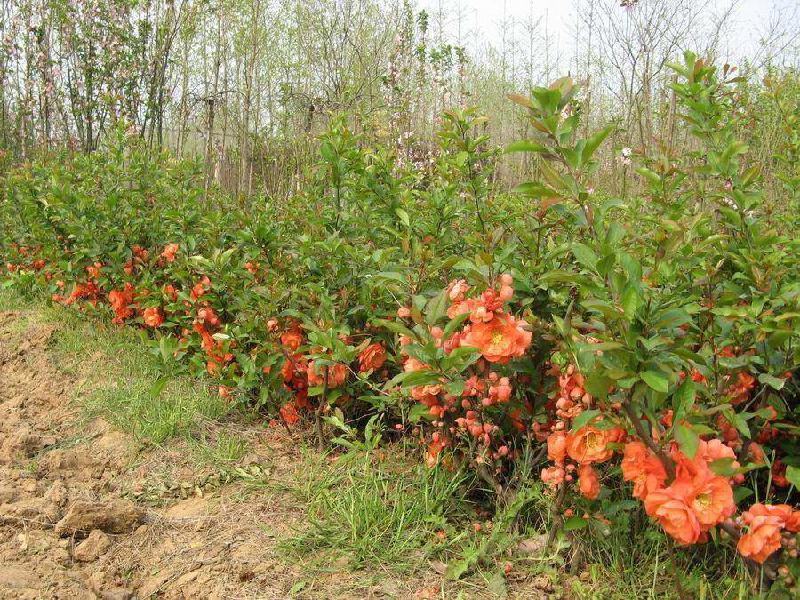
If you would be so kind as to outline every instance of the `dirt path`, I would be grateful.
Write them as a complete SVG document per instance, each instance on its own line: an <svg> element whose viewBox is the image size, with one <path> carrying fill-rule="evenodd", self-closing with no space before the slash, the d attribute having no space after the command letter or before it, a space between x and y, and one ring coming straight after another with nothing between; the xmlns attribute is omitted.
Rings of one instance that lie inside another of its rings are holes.
<svg viewBox="0 0 800 600"><path fill-rule="evenodd" d="M47 346L55 327L33 321L21 325L19 312L0 312L0 598L243 598L287 598L299 575L275 554L276 536L294 517L281 511L279 494L249 494L243 503L241 485L220 485L219 478L186 463L186 459L164 448L140 454L132 437L113 430L103 421L84 422L72 398L79 384L54 365ZM272 468L286 447L258 441L240 476L256 478Z"/></svg>

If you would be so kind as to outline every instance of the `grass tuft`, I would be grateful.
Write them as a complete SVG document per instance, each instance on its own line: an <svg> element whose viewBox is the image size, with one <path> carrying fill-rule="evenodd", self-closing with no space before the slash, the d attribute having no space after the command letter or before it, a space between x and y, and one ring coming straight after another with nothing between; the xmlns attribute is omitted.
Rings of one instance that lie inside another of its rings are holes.
<svg viewBox="0 0 800 600"><path fill-rule="evenodd" d="M282 546L286 551L295 556L305 556L321 550L331 551L335 557L348 559L350 567L378 566L400 572L410 572L420 567L423 562L446 551L456 540L439 540L435 532L449 528L449 523L463 519L468 510L468 504L464 495L466 476L441 469L430 470L419 465L404 466L402 471L397 471L397 463L377 459L374 453L351 452L330 465L318 460L307 483L299 492L301 499L308 507L307 526Z"/></svg>

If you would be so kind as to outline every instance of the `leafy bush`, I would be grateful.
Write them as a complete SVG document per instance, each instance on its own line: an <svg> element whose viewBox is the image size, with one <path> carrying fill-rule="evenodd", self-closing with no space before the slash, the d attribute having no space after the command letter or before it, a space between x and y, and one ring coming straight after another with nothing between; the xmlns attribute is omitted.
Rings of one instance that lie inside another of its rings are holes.
<svg viewBox="0 0 800 600"><path fill-rule="evenodd" d="M534 472L551 491L555 520L549 545L559 536L635 529L640 506L679 545L735 545L750 567L761 564L775 596L797 592L800 464L797 373L800 362L800 240L797 236L797 139L791 126L775 155L756 161L741 140L758 105L766 121L774 109L794 124L800 112L791 79L759 88L686 52L673 87L691 141L681 151L666 147L655 157L624 147L617 159L636 171L638 192L625 202L595 189L596 155L612 128L583 137L575 85L567 78L512 99L522 107L535 138L514 143L507 151L531 153L536 178L510 192L494 189L492 174L501 154L480 131L484 120L473 110L447 112L432 159L404 161L369 135L354 136L340 118L319 141L320 157L310 186L282 205L265 198L230 198L204 188L198 166L145 152L120 131L101 152L83 156L55 156L11 170L4 180L0 222L5 279L23 291L46 290L54 302L137 327L169 373L204 372L215 381L221 396L240 400L290 427L308 419L320 447L351 444L344 436L328 440L331 427L352 433L384 422L383 437L419 439L430 467L473 470L502 509L520 505ZM785 203L765 208L760 187L764 173L784 185Z"/></svg>

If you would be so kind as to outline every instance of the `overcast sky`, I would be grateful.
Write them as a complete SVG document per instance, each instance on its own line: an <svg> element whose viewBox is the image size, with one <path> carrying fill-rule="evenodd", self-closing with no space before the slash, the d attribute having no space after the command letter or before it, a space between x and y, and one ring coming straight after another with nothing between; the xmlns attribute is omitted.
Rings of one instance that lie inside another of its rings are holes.
<svg viewBox="0 0 800 600"><path fill-rule="evenodd" d="M474 33L477 29L479 40L499 47L501 38L501 23L513 19L527 22L532 14L534 19L541 17L547 20L549 33L563 50L563 54L569 54L568 48L571 43L571 23L575 22L578 2L574 0L419 0L419 6L428 10L433 16L439 13L441 7L446 16L447 27L455 37L459 26L458 13L462 15L460 24L463 34L470 36L467 46L472 47L475 41ZM727 59L736 60L746 55L752 56L758 49L760 40L771 23L776 21L784 28L800 38L800 0L738 0L733 12L733 33L727 41L729 45ZM731 4L731 0L708 0L712 11L719 11ZM620 8L623 15L626 9Z"/></svg>

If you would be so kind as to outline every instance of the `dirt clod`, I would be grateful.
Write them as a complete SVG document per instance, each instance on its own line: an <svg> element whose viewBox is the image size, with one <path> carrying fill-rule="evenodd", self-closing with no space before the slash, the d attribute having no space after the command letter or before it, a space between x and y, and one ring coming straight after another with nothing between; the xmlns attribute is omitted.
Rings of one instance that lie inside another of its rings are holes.
<svg viewBox="0 0 800 600"><path fill-rule="evenodd" d="M83 562L91 562L96 560L108 551L112 544L111 538L102 531L98 530L93 530L86 539L77 546L73 553L73 558L78 561Z"/></svg>
<svg viewBox="0 0 800 600"><path fill-rule="evenodd" d="M108 503L98 503L79 501L71 505L67 513L55 526L55 532L62 536L74 535L80 533L86 533L96 529L106 532L119 534L129 532L136 528L144 519L145 512L131 502L122 500L118 500Z"/></svg>

